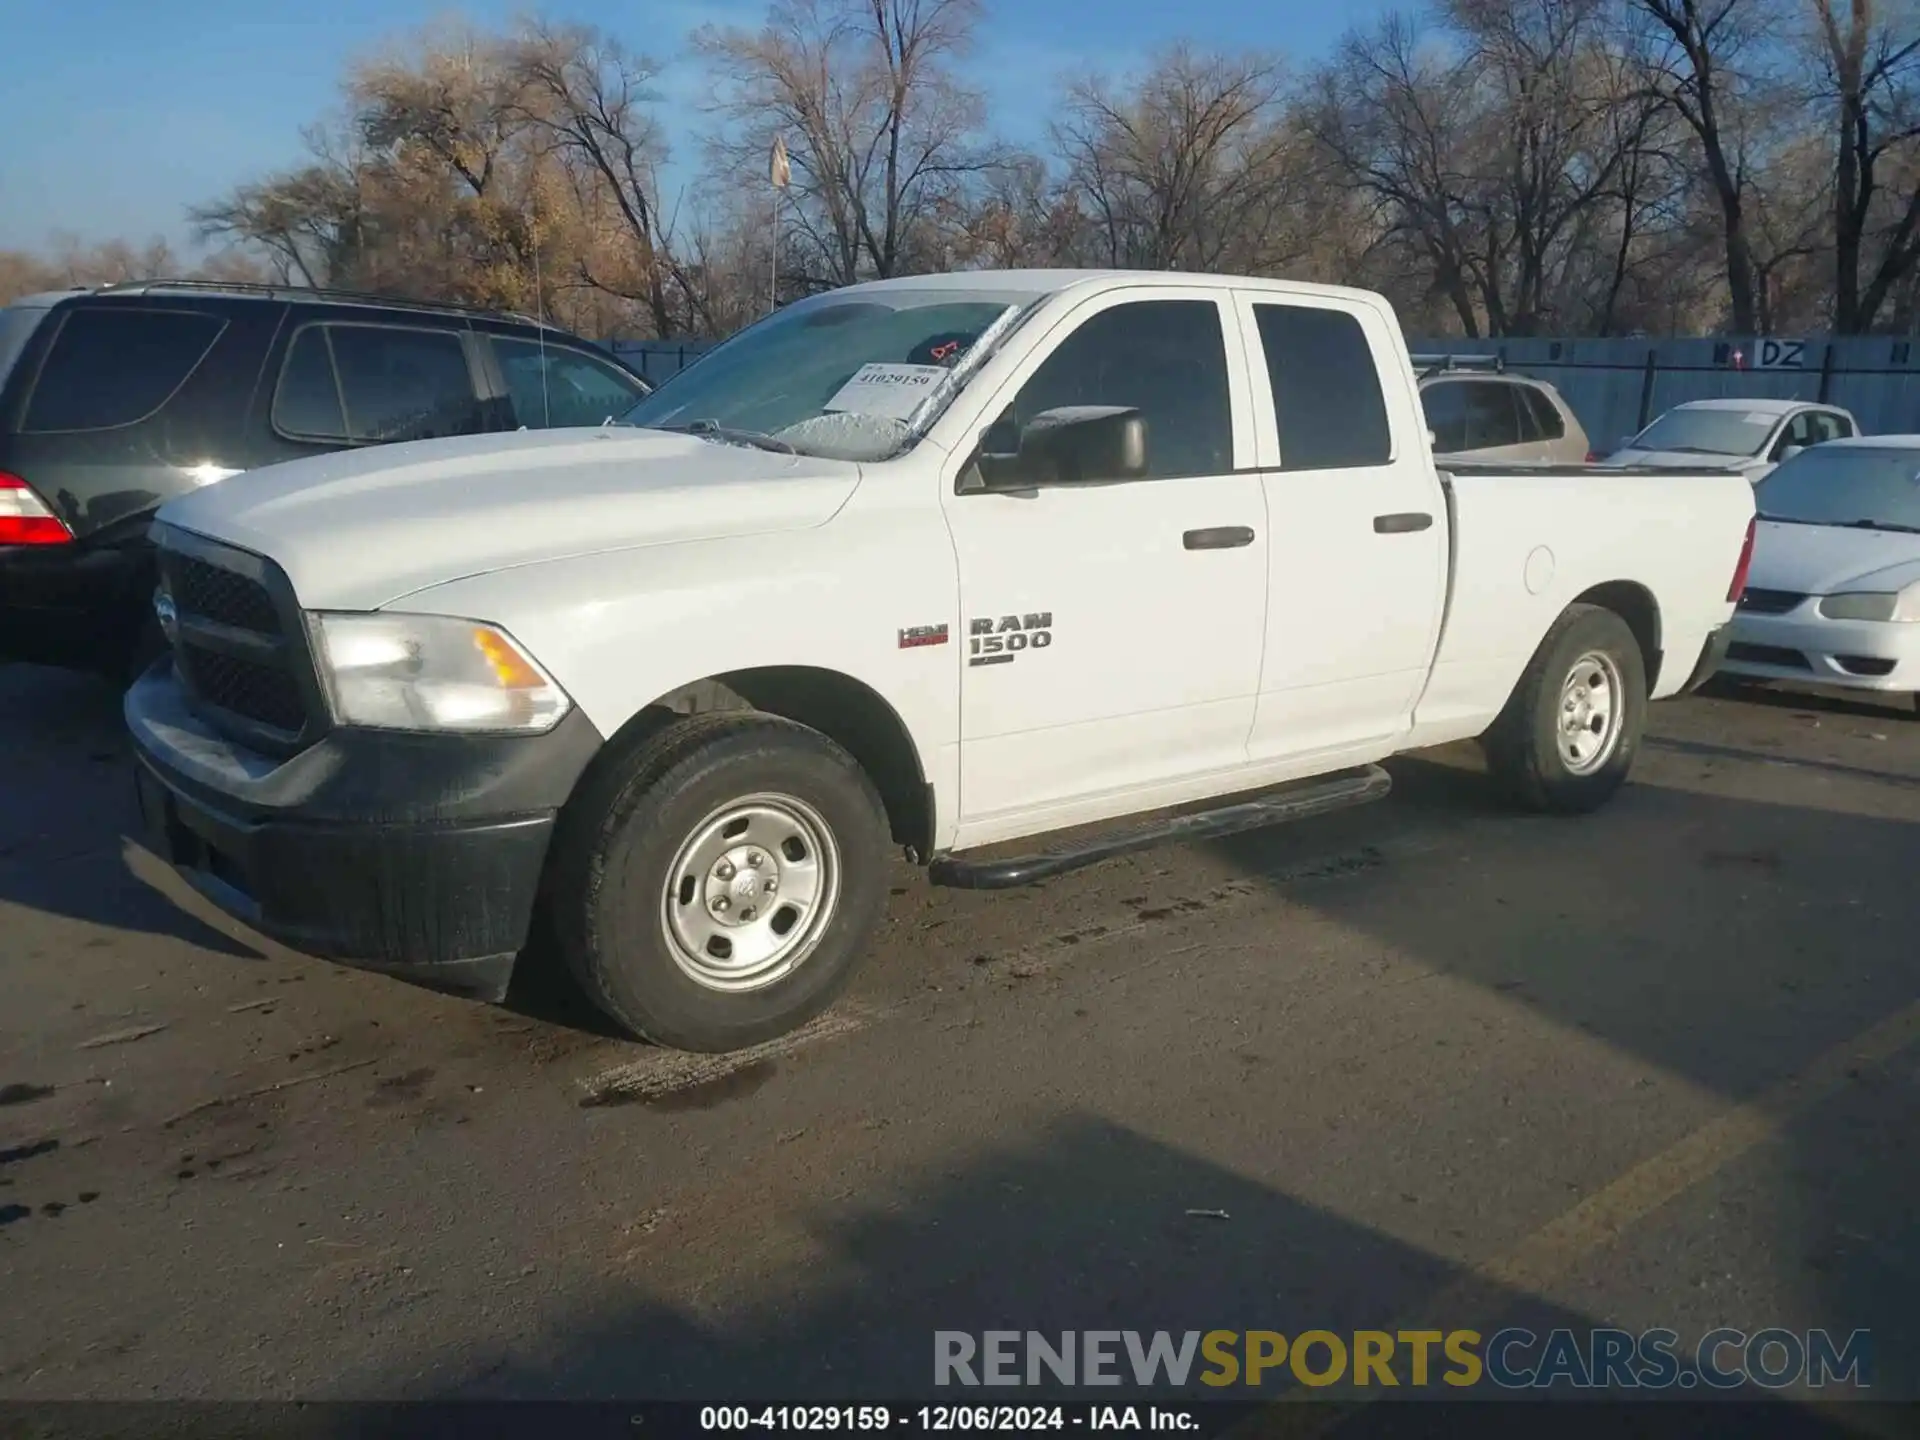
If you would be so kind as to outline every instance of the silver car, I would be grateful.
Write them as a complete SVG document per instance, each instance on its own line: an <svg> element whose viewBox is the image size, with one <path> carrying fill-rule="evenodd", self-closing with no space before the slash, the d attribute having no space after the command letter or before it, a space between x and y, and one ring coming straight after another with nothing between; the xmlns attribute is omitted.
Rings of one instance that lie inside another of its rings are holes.
<svg viewBox="0 0 1920 1440"><path fill-rule="evenodd" d="M1784 460L1818 444L1853 438L1860 433L1855 417L1839 407L1801 401L1766 399L1713 399L1685 403L1666 412L1608 456L1603 464L1696 467L1704 463L1740 469L1756 484Z"/></svg>
<svg viewBox="0 0 1920 1440"><path fill-rule="evenodd" d="M1436 459L1531 465L1586 463L1592 459L1587 433L1555 387L1534 378L1504 373L1497 360L1460 357L1415 357L1414 363L1421 372L1419 387Z"/></svg>

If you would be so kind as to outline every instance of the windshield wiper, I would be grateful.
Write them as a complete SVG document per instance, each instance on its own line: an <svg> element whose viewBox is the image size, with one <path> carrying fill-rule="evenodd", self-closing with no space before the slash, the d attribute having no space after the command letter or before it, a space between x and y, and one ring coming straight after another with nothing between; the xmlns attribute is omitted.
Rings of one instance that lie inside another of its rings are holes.
<svg viewBox="0 0 1920 1440"><path fill-rule="evenodd" d="M725 426L710 418L702 418L682 424L657 427L664 430L695 435L722 443L746 445L764 450L791 455L798 453L794 446L774 436L761 432Z"/></svg>
<svg viewBox="0 0 1920 1440"><path fill-rule="evenodd" d="M1762 511L1756 513L1758 520L1779 523L1786 523L1808 525L1817 525L1831 523L1773 514Z"/></svg>

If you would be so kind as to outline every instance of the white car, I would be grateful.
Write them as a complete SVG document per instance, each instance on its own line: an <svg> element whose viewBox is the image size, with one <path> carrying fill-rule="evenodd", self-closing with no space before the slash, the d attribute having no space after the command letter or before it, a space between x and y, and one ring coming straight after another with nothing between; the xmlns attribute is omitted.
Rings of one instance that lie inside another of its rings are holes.
<svg viewBox="0 0 1920 1440"><path fill-rule="evenodd" d="M1650 699L1679 694L1710 672L1742 582L1754 494L1738 475L1434 466L1410 357L1390 305L1367 292L1197 274L1034 271L916 277L843 288L782 309L716 348L613 426L397 445L266 467L164 507L155 530L171 655L127 693L149 844L234 915L300 949L497 999L540 907L586 993L629 1031L687 1049L730 1050L788 1030L827 1005L850 975L886 903L890 841L949 884L993 889L1038 878L1148 843L1297 818L1384 795L1387 755L1481 735L1498 782L1523 807L1568 814L1603 804L1629 773ZM1079 842L1006 857L982 848L1203 802Z"/></svg>
<svg viewBox="0 0 1920 1440"><path fill-rule="evenodd" d="M1607 466L1697 467L1716 463L1739 469L1756 483L1779 463L1807 448L1858 435L1859 427L1851 413L1837 407L1799 401L1718 399L1688 402L1666 412L1600 462Z"/></svg>
<svg viewBox="0 0 1920 1440"><path fill-rule="evenodd" d="M1724 670L1738 676L1807 682L1909 696L1920 709L1920 435L1868 437L1824 445L1781 464L1757 489L1760 518L1748 587L1740 603Z"/></svg>

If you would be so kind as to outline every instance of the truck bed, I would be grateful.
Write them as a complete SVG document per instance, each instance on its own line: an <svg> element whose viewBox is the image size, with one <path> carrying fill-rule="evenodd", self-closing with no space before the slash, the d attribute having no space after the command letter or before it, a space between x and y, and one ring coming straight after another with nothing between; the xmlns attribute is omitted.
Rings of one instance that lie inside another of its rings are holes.
<svg viewBox="0 0 1920 1440"><path fill-rule="evenodd" d="M1513 477L1642 476L1675 477L1716 476L1726 474L1744 474L1737 467L1704 465L1681 468L1645 465L1610 466L1598 464L1507 464L1468 462L1451 463L1436 460L1436 466L1444 480L1453 475L1474 475L1498 477Z"/></svg>
<svg viewBox="0 0 1920 1440"><path fill-rule="evenodd" d="M1438 466L1449 519L1449 597L1432 675L1415 713L1417 743L1429 744L1478 735L1492 719L1488 705L1511 692L1547 627L1569 604L1596 599L1625 614L1641 639L1652 697L1671 695L1683 686L1714 628L1731 618L1734 600L1727 594L1754 505L1752 486L1738 470L1708 466L1685 470L1637 466L1460 464Z"/></svg>

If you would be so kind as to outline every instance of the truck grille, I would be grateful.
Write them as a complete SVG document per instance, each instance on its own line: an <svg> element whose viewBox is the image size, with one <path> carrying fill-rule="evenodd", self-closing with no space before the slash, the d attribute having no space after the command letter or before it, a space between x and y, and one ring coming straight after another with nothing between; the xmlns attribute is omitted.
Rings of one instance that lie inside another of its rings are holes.
<svg viewBox="0 0 1920 1440"><path fill-rule="evenodd" d="M1809 597L1803 593L1753 588L1749 587L1743 593L1738 603L1738 609L1749 613L1772 615L1785 614L1796 608Z"/></svg>
<svg viewBox="0 0 1920 1440"><path fill-rule="evenodd" d="M276 567L259 556L215 545L191 536L168 535L159 537L159 571L175 610L173 645L176 671L189 702L210 724L243 743L269 754L289 755L316 739L324 718L304 633L290 587Z"/></svg>
<svg viewBox="0 0 1920 1440"><path fill-rule="evenodd" d="M223 654L189 643L192 686L204 703L295 735L305 726L305 709L298 685L287 670Z"/></svg>
<svg viewBox="0 0 1920 1440"><path fill-rule="evenodd" d="M175 556L169 583L179 610L216 623L265 635L280 635L282 625L269 593L259 583L190 556Z"/></svg>

